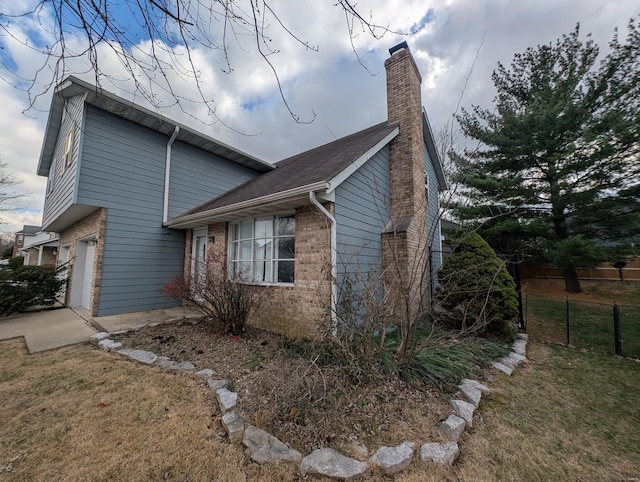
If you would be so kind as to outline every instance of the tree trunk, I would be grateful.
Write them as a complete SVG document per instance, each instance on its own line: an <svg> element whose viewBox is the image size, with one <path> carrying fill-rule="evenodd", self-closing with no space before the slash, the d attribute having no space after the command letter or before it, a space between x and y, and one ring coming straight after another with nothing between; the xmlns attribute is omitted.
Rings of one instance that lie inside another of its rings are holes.
<svg viewBox="0 0 640 482"><path fill-rule="evenodd" d="M581 293L582 291L575 267L567 267L562 269L562 272L565 284L565 290L570 293Z"/></svg>

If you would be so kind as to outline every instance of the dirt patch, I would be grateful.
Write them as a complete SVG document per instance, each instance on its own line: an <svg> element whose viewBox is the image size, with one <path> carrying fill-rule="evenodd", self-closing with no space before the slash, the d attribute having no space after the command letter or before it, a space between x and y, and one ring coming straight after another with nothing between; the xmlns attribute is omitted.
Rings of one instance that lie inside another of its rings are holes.
<svg viewBox="0 0 640 482"><path fill-rule="evenodd" d="M286 349L287 339L255 328L249 328L246 334L240 337L227 336L214 332L209 324L200 322L170 324L147 328L118 337L127 347L145 349L178 361L190 361L200 368L212 368L215 378L225 378L239 395L239 406L247 422L268 431L302 453L309 453L319 447L333 447L349 455L362 458L358 445L364 445L373 451L382 445L394 445L409 440L418 444L439 439L437 431L440 421L449 415L448 397L433 388L415 386L393 377L381 377L372 383L355 386L349 383L337 367L321 366Z"/></svg>

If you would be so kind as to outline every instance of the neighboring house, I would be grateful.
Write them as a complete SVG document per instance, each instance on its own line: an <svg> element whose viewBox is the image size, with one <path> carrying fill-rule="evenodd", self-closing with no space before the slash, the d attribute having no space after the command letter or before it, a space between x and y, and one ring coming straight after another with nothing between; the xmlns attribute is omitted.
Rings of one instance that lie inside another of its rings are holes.
<svg viewBox="0 0 640 482"><path fill-rule="evenodd" d="M370 275L385 276L393 259L405 267L418 258L431 276L442 263L438 194L446 184L420 94L421 76L405 42L391 50L392 55L385 63L387 74L388 119L372 127L282 161L273 166L134 105L71 78L56 88L38 173L49 176L43 226L60 232L60 258L73 260L71 289L66 303L88 309L93 317L171 306L176 302L162 295L162 286L178 273L189 275L211 257L247 274L266 294L256 321L257 325L288 334L306 334L333 317L339 304L339 287L349 280L361 285Z"/></svg>
<svg viewBox="0 0 640 482"><path fill-rule="evenodd" d="M23 229L15 233L15 239L13 247L13 251L12 256L14 257L18 256L20 249L31 244L32 240L38 233L42 232L41 226L23 225Z"/></svg>
<svg viewBox="0 0 640 482"><path fill-rule="evenodd" d="M55 266L57 257L58 241L57 233L42 231L41 226L24 225L22 230L17 232L15 236L14 251L14 256L20 256L24 257L24 265L29 266Z"/></svg>

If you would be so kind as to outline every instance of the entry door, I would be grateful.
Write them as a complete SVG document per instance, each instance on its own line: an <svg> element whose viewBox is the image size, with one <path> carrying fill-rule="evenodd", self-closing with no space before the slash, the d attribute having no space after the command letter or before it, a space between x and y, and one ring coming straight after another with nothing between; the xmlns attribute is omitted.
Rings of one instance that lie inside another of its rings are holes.
<svg viewBox="0 0 640 482"><path fill-rule="evenodd" d="M91 309L91 302L93 275L94 260L96 243L92 240L86 242L86 248L83 273L82 277L80 306L89 310Z"/></svg>
<svg viewBox="0 0 640 482"><path fill-rule="evenodd" d="M207 252L207 230L207 229L194 231L193 249L192 256L192 269L193 285L195 289L202 286L206 278Z"/></svg>

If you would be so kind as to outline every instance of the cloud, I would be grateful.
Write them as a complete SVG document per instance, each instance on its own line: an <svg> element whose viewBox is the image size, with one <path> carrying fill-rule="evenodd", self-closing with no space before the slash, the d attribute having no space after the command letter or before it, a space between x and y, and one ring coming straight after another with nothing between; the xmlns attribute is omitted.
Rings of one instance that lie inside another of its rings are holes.
<svg viewBox="0 0 640 482"><path fill-rule="evenodd" d="M152 95L145 97L138 92L114 51L103 44L98 50L103 76L99 79L104 88L149 107L231 145L273 162L386 119L384 60L388 57L388 48L407 39L423 76L423 101L435 129L449 121L464 90L461 106L476 104L489 107L494 94L490 76L499 61L508 65L514 54L537 44L553 42L580 22L583 33L591 32L603 49L617 26L623 30L629 18L638 13L633 0L542 0L535 2L515 2L508 0L406 0L401 3L378 0L367 1L374 22L398 31L419 30L409 37L391 33L377 40L353 23L354 39L351 43L344 14L335 2L323 0L302 4L297 0L282 0L274 11L291 32L319 50L315 53L291 37L272 16L267 32L277 53L268 57L277 70L282 89L292 111L303 121L315 119L311 124L296 123L283 103L272 70L255 48L255 39L242 31L228 43L231 73L222 51L197 46L190 54L199 74L201 98L213 101L214 114L200 101L194 80L178 68L165 71L170 86L159 73L151 80L136 76ZM38 217L43 203L45 180L35 175L51 94L36 99L35 109L22 113L34 98L0 80L0 155L23 182L19 189L33 194L21 203L27 210L11 214L10 227L0 225L0 231L17 230L24 224L40 224ZM0 78L13 80L21 89L25 84L5 70L14 62L21 77L30 78L43 63L43 57L19 41L32 38L39 24L28 18L13 21L15 38L0 36L0 56L6 66L0 66ZM182 47L153 44L143 39L136 44L135 54L142 60L153 46L167 66L177 58L184 64L187 55ZM87 60L70 58L66 69L89 81L96 81ZM66 45L79 52L84 48L83 39L69 35ZM46 80L52 70L45 70L34 92L46 91ZM53 39L40 27L39 41L52 45ZM176 106L169 89L183 102ZM42 12L45 25L51 20ZM10 8L16 12L18 2Z"/></svg>

